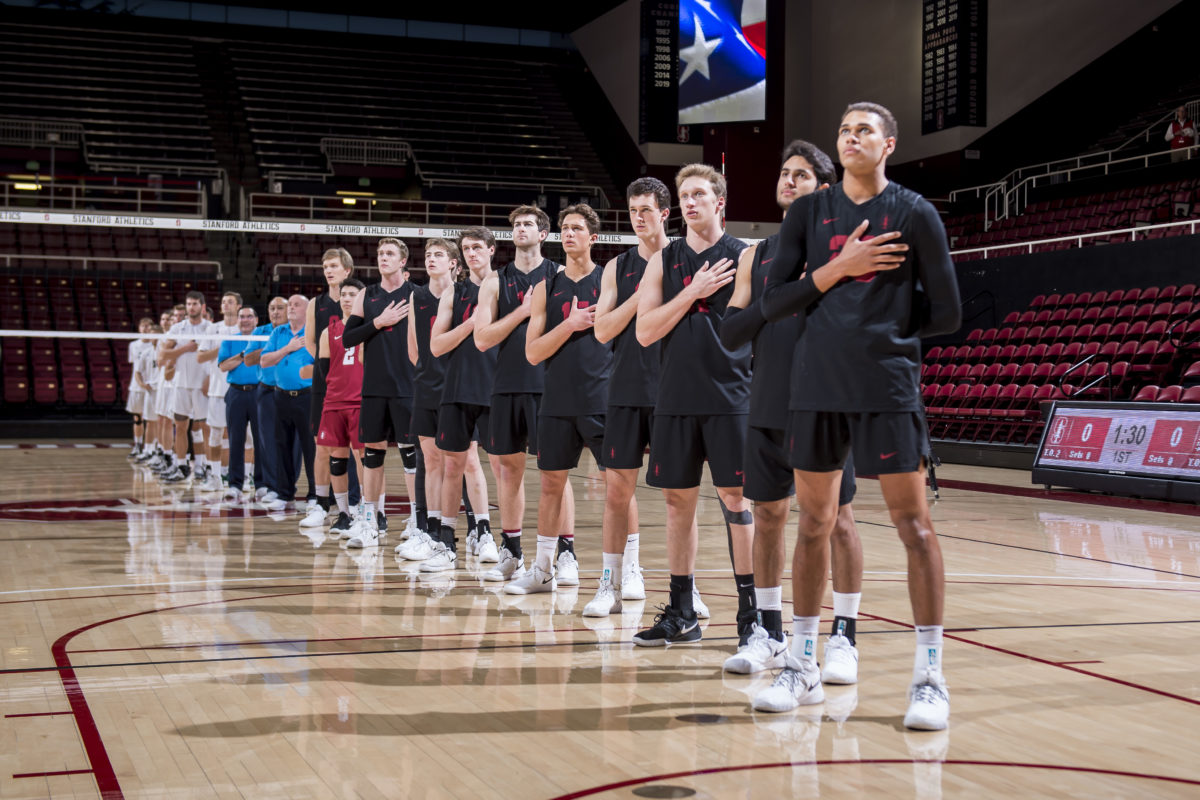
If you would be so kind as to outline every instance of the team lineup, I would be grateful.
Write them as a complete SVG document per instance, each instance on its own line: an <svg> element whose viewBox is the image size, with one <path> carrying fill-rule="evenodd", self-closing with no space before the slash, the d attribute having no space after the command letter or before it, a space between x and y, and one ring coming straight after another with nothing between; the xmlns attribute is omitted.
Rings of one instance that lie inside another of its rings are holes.
<svg viewBox="0 0 1200 800"><path fill-rule="evenodd" d="M390 443L397 444L413 509L394 552L430 574L453 571L470 556L490 566L482 576L516 596L581 584L574 539L576 503L568 477L587 447L602 471L605 492L599 582L582 615L605 617L646 596L639 556L638 479L663 492L670 600L632 642L645 647L698 643L708 610L696 586L697 506L706 462L723 516L736 591L738 648L723 664L730 674L779 673L751 702L756 711L783 712L824 701L823 684L857 683L856 621L861 597L863 555L854 520L855 470L878 477L884 501L905 549L916 640L905 727L938 731L948 726L949 693L942 668L944 570L926 499L924 468L929 446L920 392L921 338L955 331L962 320L958 288L942 222L929 202L884 175L898 135L893 115L874 103L853 103L844 113L836 137L841 183L830 157L809 142L793 141L783 151L774 194L784 217L779 233L750 246L724 232L726 177L707 164L687 164L674 177L686 235L669 240L670 189L656 178L638 178L625 190L636 246L601 266L591 259L601 220L588 204L569 205L558 214L564 265L541 255L552 220L537 206L518 206L510 215L516 257L496 268L494 234L481 226L424 242L424 285L409 281L407 244L384 237L376 249L379 283L363 286L345 249L328 249L322 260L328 292L271 300L264 325L234 292L221 297L222 323L204 321L204 296L190 292L180 320L143 321L142 332L167 334L130 347L135 376L127 409L135 415L136 458L158 470L164 482L203 481L206 489L222 489L221 452L227 435L228 503L256 501L275 513L294 509L299 471L305 469L311 497L300 526L328 529L350 548L379 548L386 534L384 465ZM791 566L793 616L790 640L782 618L788 518L793 496L800 513ZM533 550L527 553L525 475L532 454L541 479ZM821 603L832 572L834 621L818 658ZM500 529L493 531L482 452L494 477ZM460 509L466 509L465 543L460 543ZM196 337L228 336L215 347Z"/></svg>

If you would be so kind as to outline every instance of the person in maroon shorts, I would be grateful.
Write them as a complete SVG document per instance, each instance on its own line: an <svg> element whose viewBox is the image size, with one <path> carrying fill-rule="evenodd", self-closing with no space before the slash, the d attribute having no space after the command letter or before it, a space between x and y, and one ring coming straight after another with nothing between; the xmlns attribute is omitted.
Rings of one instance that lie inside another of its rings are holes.
<svg viewBox="0 0 1200 800"><path fill-rule="evenodd" d="M353 522L348 504L349 460L352 449L360 472L363 446L358 437L363 372L362 345L347 349L342 342L346 319L350 316L356 298L365 286L356 278L346 278L341 285L339 301L343 317L333 317L319 338L318 359L326 379L326 394L318 431L317 444L330 448L330 477L332 490L339 514L329 533L344 538L350 536Z"/></svg>

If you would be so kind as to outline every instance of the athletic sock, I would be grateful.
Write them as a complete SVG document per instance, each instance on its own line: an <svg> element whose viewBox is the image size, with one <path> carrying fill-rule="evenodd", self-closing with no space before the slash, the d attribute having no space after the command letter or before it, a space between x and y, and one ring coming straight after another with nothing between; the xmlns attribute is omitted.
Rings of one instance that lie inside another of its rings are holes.
<svg viewBox="0 0 1200 800"><path fill-rule="evenodd" d="M635 532L628 535L624 550L624 559L633 563L639 563L639 533Z"/></svg>
<svg viewBox="0 0 1200 800"><path fill-rule="evenodd" d="M856 641L856 621L861 600L861 593L841 593L833 591L834 619L832 630L832 635L843 635L854 645Z"/></svg>
<svg viewBox="0 0 1200 800"><path fill-rule="evenodd" d="M793 615L793 640L791 646L791 653L796 659L816 662L816 645L819 634L820 615L804 617Z"/></svg>
<svg viewBox="0 0 1200 800"><path fill-rule="evenodd" d="M422 530L431 535L435 535L440 530L441 518L441 514L440 510L429 509L426 513L426 523Z"/></svg>
<svg viewBox="0 0 1200 800"><path fill-rule="evenodd" d="M551 572L555 559L558 537L548 536L537 535L536 556L535 564L547 572Z"/></svg>
<svg viewBox="0 0 1200 800"><path fill-rule="evenodd" d="M565 551L570 551L574 556L574 549L573 545L574 539L574 535L569 536L557 536L557 547L556 556ZM542 538L539 534L539 540Z"/></svg>
<svg viewBox="0 0 1200 800"><path fill-rule="evenodd" d="M318 504L325 512L329 512L331 505L330 484L319 484L315 486Z"/></svg>
<svg viewBox="0 0 1200 800"><path fill-rule="evenodd" d="M386 515L385 493L381 491L378 497L378 501L375 505L375 510L379 513L383 513L385 517Z"/></svg>
<svg viewBox="0 0 1200 800"><path fill-rule="evenodd" d="M738 596L738 617L756 609L756 598L753 572L748 574L734 574L736 588Z"/></svg>
<svg viewBox="0 0 1200 800"><path fill-rule="evenodd" d="M516 529L514 530L502 530L502 542L504 547L517 559L521 559L523 555L521 544L522 529Z"/></svg>
<svg viewBox="0 0 1200 800"><path fill-rule="evenodd" d="M670 581L669 606L678 610L682 616L689 618L695 618L695 611L693 605L693 597L694 579L692 575L679 575L671 574Z"/></svg>
<svg viewBox="0 0 1200 800"><path fill-rule="evenodd" d="M763 627L774 640L783 642L782 599L782 586L775 586L763 588L755 587L756 602L761 616Z"/></svg>
<svg viewBox="0 0 1200 800"><path fill-rule="evenodd" d="M363 517L372 523L376 523L376 504L374 503L364 501L362 504L363 510Z"/></svg>
<svg viewBox="0 0 1200 800"><path fill-rule="evenodd" d="M940 676L942 672L943 626L921 626L916 626L917 643L914 659L914 680L921 680L924 676L924 672L928 671Z"/></svg>
<svg viewBox="0 0 1200 800"><path fill-rule="evenodd" d="M349 514L348 496L348 492L344 493L334 493L334 497L339 512Z"/></svg>
<svg viewBox="0 0 1200 800"><path fill-rule="evenodd" d="M456 552L456 543L455 528L446 524L442 524L440 528L440 542L444 545L452 552Z"/></svg>
<svg viewBox="0 0 1200 800"><path fill-rule="evenodd" d="M602 555L602 574L601 581L610 581L615 587L620 585L624 555L620 553L615 554L604 552Z"/></svg>

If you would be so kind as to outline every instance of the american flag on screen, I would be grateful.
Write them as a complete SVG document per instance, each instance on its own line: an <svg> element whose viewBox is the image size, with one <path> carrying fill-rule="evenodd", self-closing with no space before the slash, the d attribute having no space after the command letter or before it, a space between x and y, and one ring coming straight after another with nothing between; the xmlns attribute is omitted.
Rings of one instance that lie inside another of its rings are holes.
<svg viewBox="0 0 1200 800"><path fill-rule="evenodd" d="M679 0L679 124L685 124L765 119L766 93L766 0Z"/></svg>

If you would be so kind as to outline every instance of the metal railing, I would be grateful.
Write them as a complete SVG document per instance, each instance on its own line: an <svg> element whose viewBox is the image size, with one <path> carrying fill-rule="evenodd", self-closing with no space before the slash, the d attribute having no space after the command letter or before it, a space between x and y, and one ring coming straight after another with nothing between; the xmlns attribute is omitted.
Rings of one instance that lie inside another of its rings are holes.
<svg viewBox="0 0 1200 800"><path fill-rule="evenodd" d="M255 221L282 219L309 222L343 221L362 224L406 224L431 227L460 227L474 225L502 229L511 227L507 217L513 208L511 204L468 203L390 198L350 197L294 194L250 193L247 199L246 218ZM616 209L596 209L605 230L617 229L627 223L627 213Z"/></svg>
<svg viewBox="0 0 1200 800"><path fill-rule="evenodd" d="M84 144L84 127L78 123L15 117L0 117L0 144L21 147L50 147L72 149L77 149Z"/></svg>
<svg viewBox="0 0 1200 800"><path fill-rule="evenodd" d="M1066 380L1071 374L1084 367L1097 358L1099 354L1093 354L1085 357L1080 361L1068 368L1059 379L1058 388L1061 393L1068 397L1080 396L1092 388L1105 381L1109 381L1106 391L1106 400L1112 401L1114 388L1111 383L1112 369L1111 363L1105 363L1105 372L1083 386L1075 387L1068 394Z"/></svg>
<svg viewBox="0 0 1200 800"><path fill-rule="evenodd" d="M413 149L407 141L394 139L374 138L321 137L320 142L320 149L330 163L349 163L365 165L402 165L414 159Z"/></svg>
<svg viewBox="0 0 1200 800"><path fill-rule="evenodd" d="M0 181L0 207L7 209L48 209L114 213L147 214L191 218L207 218L207 192L202 188L191 189L101 184L57 183L47 177L40 183L17 181ZM22 183L38 188L15 188Z"/></svg>
<svg viewBox="0 0 1200 800"><path fill-rule="evenodd" d="M1003 255L1027 254L1032 253L1035 247L1063 242L1074 242L1076 247L1082 247L1085 240L1107 237L1129 235L1129 241L1136 241L1139 234L1144 234L1149 231L1176 228L1187 228L1189 234L1196 234L1200 219L1190 220L1093 232L1031 241L1002 243L981 247L950 251L952 257L975 253L983 253L984 260L999 250L1009 251Z"/></svg>
<svg viewBox="0 0 1200 800"><path fill-rule="evenodd" d="M166 259L155 259L95 256L76 256L72 255L56 256L4 253L0 253L0 261L5 269L14 266L14 262L26 262L33 261L44 262L47 267L54 265L48 262L57 262L74 272L78 270L97 270L100 263L117 265L116 272L120 272L123 265L132 264L153 265L157 272L166 272L165 267L172 265L185 265L192 268L194 272L200 272L211 266L216 280L223 280L223 272L220 262L208 260Z"/></svg>
<svg viewBox="0 0 1200 800"><path fill-rule="evenodd" d="M1173 118L1176 109L1171 109L1132 137L1116 147L1113 151L1119 151L1139 140L1149 142L1152 131L1158 133L1160 140L1165 132L1164 124ZM1195 120L1200 111L1200 100L1192 100L1183 104L1189 118Z"/></svg>

